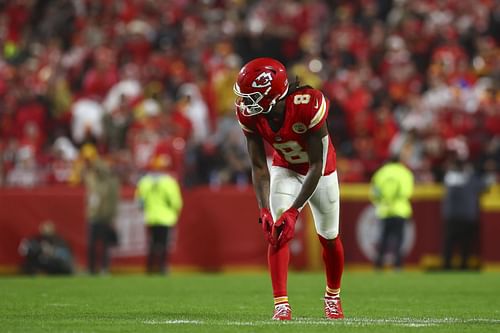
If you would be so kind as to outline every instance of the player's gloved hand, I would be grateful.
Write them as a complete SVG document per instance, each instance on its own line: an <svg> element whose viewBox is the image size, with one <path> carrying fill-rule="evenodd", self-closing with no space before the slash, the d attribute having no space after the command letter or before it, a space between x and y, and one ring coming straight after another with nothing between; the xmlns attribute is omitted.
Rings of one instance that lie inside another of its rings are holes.
<svg viewBox="0 0 500 333"><path fill-rule="evenodd" d="M273 228L272 235L275 242L275 247L280 248L288 242L294 237L295 225L299 214L299 210L295 208L290 208L281 214L280 218L275 222Z"/></svg>
<svg viewBox="0 0 500 333"><path fill-rule="evenodd" d="M274 224L273 218L269 208L263 208L260 210L259 219L259 223L261 224L265 237L265 238L270 244L274 246L274 240L272 236L272 228Z"/></svg>

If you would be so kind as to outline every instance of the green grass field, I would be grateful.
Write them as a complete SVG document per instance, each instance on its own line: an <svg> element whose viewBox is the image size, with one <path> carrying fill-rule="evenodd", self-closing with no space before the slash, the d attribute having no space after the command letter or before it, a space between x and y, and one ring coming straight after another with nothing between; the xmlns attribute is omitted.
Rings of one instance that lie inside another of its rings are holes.
<svg viewBox="0 0 500 333"><path fill-rule="evenodd" d="M345 272L342 295L346 319L334 322L323 319L322 296L324 285L323 275L318 273L292 273L289 278L289 295L294 317L292 322L276 322L269 320L273 310L270 283L266 273L202 274L175 273L168 277L134 275L97 277L80 276L67 278L53 277L6 277L0 279L0 332L288 332L388 332L500 332L500 273L489 273Z"/></svg>

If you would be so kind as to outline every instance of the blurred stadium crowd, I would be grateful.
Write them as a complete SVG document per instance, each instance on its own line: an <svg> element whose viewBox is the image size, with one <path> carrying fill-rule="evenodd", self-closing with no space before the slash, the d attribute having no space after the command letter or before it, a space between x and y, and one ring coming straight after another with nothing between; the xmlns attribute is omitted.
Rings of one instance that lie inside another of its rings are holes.
<svg viewBox="0 0 500 333"><path fill-rule="evenodd" d="M232 84L241 65L253 57L270 56L281 60L301 82L322 89L331 101L329 124L338 153L339 176L343 182L365 182L390 154L398 153L414 172L417 182L441 182L447 158L453 156L472 161L478 170L500 171L500 2L493 0L303 0L174 0L164 1L142 0L0 0L0 186L34 186L46 184L79 184L79 171L84 160L100 158L108 161L125 186L135 184L140 174L149 168L160 165L176 173L185 187L203 184L249 184L249 170L244 137L234 116Z"/></svg>

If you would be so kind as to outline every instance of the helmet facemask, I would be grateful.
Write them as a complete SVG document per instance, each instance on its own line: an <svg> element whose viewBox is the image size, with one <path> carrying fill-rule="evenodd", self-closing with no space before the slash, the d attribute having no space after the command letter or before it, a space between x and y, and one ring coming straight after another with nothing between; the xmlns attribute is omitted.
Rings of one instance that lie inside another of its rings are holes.
<svg viewBox="0 0 500 333"><path fill-rule="evenodd" d="M240 112L245 116L253 116L262 113L269 113L278 100L280 100L285 97L288 91L288 87L282 95L275 98L268 103L261 103L265 102L265 98L271 89L269 86L264 93L258 92L258 91L251 93L245 93L241 92L239 87L237 83L233 86L233 92L239 97L235 100L235 104L239 112Z"/></svg>

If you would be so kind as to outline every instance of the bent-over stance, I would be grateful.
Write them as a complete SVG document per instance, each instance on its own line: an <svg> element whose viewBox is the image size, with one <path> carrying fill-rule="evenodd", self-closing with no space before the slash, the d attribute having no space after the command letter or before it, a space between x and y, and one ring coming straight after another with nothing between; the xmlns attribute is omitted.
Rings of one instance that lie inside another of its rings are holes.
<svg viewBox="0 0 500 333"><path fill-rule="evenodd" d="M339 236L339 189L336 168L336 155L326 124L329 106L329 102L320 91L307 86L289 86L285 66L273 58L257 58L245 64L239 73L234 88L236 99L237 118L247 139L247 148L251 159L253 184L260 211L260 220L268 244L268 262L272 283L275 306L273 320L290 320L292 316L287 291L287 278L290 253L288 243L294 236L295 223L302 208L309 203L313 216L316 230L321 245L326 274L326 289L324 299L324 309L326 317L330 319L340 319L344 317L339 294L344 264L343 246ZM270 143L274 151L272 166L268 168L264 142Z"/></svg>

